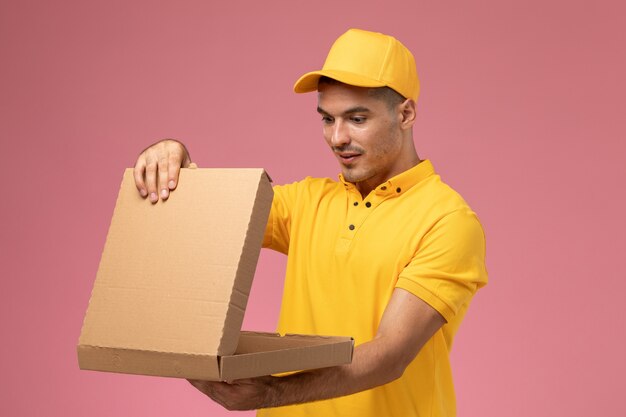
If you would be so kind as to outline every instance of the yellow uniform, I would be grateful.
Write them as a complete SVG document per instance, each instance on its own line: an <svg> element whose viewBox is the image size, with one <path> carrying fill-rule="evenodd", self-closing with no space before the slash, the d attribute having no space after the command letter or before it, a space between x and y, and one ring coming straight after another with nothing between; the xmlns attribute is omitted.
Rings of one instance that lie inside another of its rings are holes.
<svg viewBox="0 0 626 417"><path fill-rule="evenodd" d="M353 336L357 345L374 338L382 315L394 289L402 288L416 295L437 310L448 321L425 345L400 379L382 386L342 398L258 411L260 416L400 416L455 416L456 410L449 354L453 338L475 292L487 282L484 233L476 215L456 192L441 181L430 162L426 160L380 185L363 199L352 183L324 179L309 178L286 186L277 186L263 246L288 254L286 278L278 331L282 333L294 333Z"/></svg>

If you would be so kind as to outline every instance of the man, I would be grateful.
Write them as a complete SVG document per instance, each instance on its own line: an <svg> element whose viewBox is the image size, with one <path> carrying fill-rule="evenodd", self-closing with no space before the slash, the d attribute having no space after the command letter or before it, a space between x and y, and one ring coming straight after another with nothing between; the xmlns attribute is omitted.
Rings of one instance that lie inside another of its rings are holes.
<svg viewBox="0 0 626 417"><path fill-rule="evenodd" d="M303 75L294 86L296 93L318 91L318 111L322 117L324 137L341 166L340 181L310 178L285 186L277 186L263 245L289 255L283 300L278 328L279 332L352 335L356 343L352 364L276 377L272 376L229 382L190 381L195 387L228 409L260 409L259 416L454 416L456 411L449 359L451 343L474 293L486 283L484 232L475 214L457 193L441 182L430 161L419 159L412 139L419 85L412 54L391 36L351 29L335 41L322 70ZM134 167L138 191L154 203L167 198L176 185L179 169L192 163L186 148L177 141L164 140L143 151Z"/></svg>

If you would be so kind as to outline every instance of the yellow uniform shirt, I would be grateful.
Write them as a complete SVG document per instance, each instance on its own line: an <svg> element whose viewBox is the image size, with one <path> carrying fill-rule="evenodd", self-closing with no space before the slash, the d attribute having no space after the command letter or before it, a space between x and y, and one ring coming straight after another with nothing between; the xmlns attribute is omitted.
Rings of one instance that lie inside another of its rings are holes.
<svg viewBox="0 0 626 417"><path fill-rule="evenodd" d="M448 321L427 343L399 380L376 388L341 398L258 411L260 416L344 416L367 417L454 416L456 412L449 354L453 338L475 292L487 282L484 233L476 215L456 192L442 182L428 160L390 179L363 198L353 184L347 182L308 178L293 184L274 187L275 195L263 245L289 255L278 332L353 336L357 345L374 338L382 315L395 287L405 289L422 299L438 311Z"/></svg>

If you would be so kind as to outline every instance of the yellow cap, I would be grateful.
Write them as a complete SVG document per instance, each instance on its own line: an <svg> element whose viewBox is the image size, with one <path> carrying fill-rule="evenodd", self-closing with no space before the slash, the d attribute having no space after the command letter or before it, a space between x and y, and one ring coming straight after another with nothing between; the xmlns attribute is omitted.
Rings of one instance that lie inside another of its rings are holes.
<svg viewBox="0 0 626 417"><path fill-rule="evenodd" d="M414 58L410 51L394 37L379 33L366 31L358 29L350 29L335 41L327 57L322 70L310 72L302 76L294 85L294 92L301 93L316 91L320 77L325 76L346 84L361 87L390 87L406 98L410 98L417 101L419 93L419 83Z"/></svg>

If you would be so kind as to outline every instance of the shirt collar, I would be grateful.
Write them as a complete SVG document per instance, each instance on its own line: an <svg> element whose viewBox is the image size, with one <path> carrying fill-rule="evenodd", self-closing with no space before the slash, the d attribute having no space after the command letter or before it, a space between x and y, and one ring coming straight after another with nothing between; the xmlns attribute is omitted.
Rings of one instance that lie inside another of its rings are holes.
<svg viewBox="0 0 626 417"><path fill-rule="evenodd" d="M399 195L407 191L415 185L430 176L435 174L434 167L430 160L427 159L422 161L415 166L393 177L381 184L380 184L372 191L378 195L385 195L394 194ZM339 174L339 179L346 187L351 188L356 186L353 183L347 182L344 178L342 174Z"/></svg>

